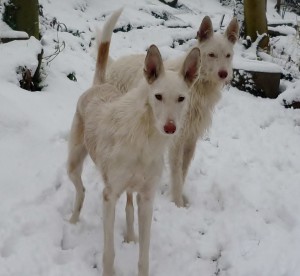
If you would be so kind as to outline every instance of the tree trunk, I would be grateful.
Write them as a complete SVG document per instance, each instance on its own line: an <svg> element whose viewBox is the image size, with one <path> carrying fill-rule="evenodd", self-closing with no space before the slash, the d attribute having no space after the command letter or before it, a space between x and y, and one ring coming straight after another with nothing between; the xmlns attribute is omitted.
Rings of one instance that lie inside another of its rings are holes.
<svg viewBox="0 0 300 276"><path fill-rule="evenodd" d="M39 5L38 0L10 0L8 4L5 5L5 9L4 20L9 26L15 30L22 31L26 32L29 36L33 36L39 40Z"/></svg>
<svg viewBox="0 0 300 276"><path fill-rule="evenodd" d="M29 37L33 36L37 39L40 40L39 29L39 4L38 0L10 0L4 4L5 9L3 15L3 21L7 23L13 30L26 32ZM40 75L40 71L42 60L43 50L37 57L38 61L38 65L34 73L27 69L25 65L24 70L22 76L22 80L20 80L20 84L21 88L28 90L33 91L41 90L40 83L41 82ZM24 66L23 64L19 66Z"/></svg>
<svg viewBox="0 0 300 276"><path fill-rule="evenodd" d="M259 35L264 33L268 34L267 20L266 15L266 0L244 0L244 4L245 26L245 32L246 36L250 36L252 42L256 40L257 38L257 31ZM266 35L259 43L259 47L263 49L268 49L269 47L269 39Z"/></svg>

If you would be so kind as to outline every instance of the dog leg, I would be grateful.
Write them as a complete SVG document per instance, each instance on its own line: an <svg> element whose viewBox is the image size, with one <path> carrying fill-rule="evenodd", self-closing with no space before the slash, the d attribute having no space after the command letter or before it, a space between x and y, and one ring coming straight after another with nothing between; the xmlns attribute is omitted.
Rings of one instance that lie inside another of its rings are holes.
<svg viewBox="0 0 300 276"><path fill-rule="evenodd" d="M170 167L171 179L172 199L174 203L175 203L177 207L184 207L184 201L182 196L183 186L183 172L182 168L183 162L183 152L184 148L181 142L179 141L175 141L175 143L171 148L169 152L169 159Z"/></svg>
<svg viewBox="0 0 300 276"><path fill-rule="evenodd" d="M78 117L75 115L71 131L71 135L69 141L69 154L67 164L67 169L70 180L72 181L75 187L76 191L76 196L73 213L70 219L70 223L74 224L78 221L80 213L83 203L85 195L85 190L82 181L81 177L83 164L85 158L87 154L87 151L83 143L83 139L81 131L82 126Z"/></svg>
<svg viewBox="0 0 300 276"><path fill-rule="evenodd" d="M186 178L191 161L194 155L195 150L197 141L197 139L189 139L185 144L184 146L183 155L182 171L183 177L183 182L185 182L185 178Z"/></svg>
<svg viewBox="0 0 300 276"><path fill-rule="evenodd" d="M155 189L149 193L149 190L146 194L142 193L138 193L137 197L138 209L138 214L139 236L139 251L138 272L138 276L149 276L149 258L150 236L151 227L153 208L153 201L154 197Z"/></svg>
<svg viewBox="0 0 300 276"><path fill-rule="evenodd" d="M70 219L70 223L74 224L78 222L85 195L85 189L82 182L81 176L83 164L83 162L87 154L87 152L84 146L82 145L78 145L69 153L68 170L68 174L75 187L76 191L76 196L73 213Z"/></svg>
<svg viewBox="0 0 300 276"><path fill-rule="evenodd" d="M126 212L126 226L125 242L135 242L134 225L134 215L133 198L132 193L127 192Z"/></svg>
<svg viewBox="0 0 300 276"><path fill-rule="evenodd" d="M197 140L191 139L186 142L184 146L183 152L182 171L182 187L184 186L185 182L189 167L194 155ZM187 206L188 204L188 200L184 194L183 193L183 187L181 193L182 194L182 198L184 206Z"/></svg>
<svg viewBox="0 0 300 276"><path fill-rule="evenodd" d="M115 208L117 197L109 187L105 187L103 191L103 220L104 238L103 261L103 276L114 276L114 267L113 269L114 263L115 254L114 247L114 230L115 212Z"/></svg>

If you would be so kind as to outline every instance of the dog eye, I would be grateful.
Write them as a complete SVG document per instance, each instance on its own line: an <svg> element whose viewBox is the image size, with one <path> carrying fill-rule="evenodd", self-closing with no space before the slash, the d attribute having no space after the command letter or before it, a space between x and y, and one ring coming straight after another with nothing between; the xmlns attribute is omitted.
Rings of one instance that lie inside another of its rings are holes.
<svg viewBox="0 0 300 276"><path fill-rule="evenodd" d="M214 58L215 56L215 54L213 53L209 53L209 57L210 57Z"/></svg>
<svg viewBox="0 0 300 276"><path fill-rule="evenodd" d="M185 97L181 96L179 97L178 98L178 102L183 102L185 99Z"/></svg>
<svg viewBox="0 0 300 276"><path fill-rule="evenodd" d="M162 101L162 95L160 94L155 94L155 97L158 101Z"/></svg>
<svg viewBox="0 0 300 276"><path fill-rule="evenodd" d="M231 56L231 54L227 54L226 57L226 58L230 58Z"/></svg>

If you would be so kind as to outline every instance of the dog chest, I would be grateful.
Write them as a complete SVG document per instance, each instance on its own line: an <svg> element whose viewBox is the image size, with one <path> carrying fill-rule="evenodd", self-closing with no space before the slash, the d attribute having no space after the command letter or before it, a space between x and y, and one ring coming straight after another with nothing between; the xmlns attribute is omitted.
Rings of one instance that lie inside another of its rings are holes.
<svg viewBox="0 0 300 276"><path fill-rule="evenodd" d="M118 150L117 152L112 152L112 155L107 159L102 161L107 163L107 168L108 182L113 182L117 183L122 186L121 190L125 189L133 192L134 191L136 192L144 188L144 186L148 184L152 184L155 180L161 176L163 165L163 156L161 153L154 155L150 153L135 152L132 150L126 149L122 150Z"/></svg>
<svg viewBox="0 0 300 276"><path fill-rule="evenodd" d="M189 107L187 115L186 123L184 126L184 132L188 133L192 132L192 134L197 136L203 134L209 127L211 123L212 115L214 108L216 104L219 100L221 96L220 92L219 87L215 87L213 84L209 84L201 81L198 81L194 86L191 92Z"/></svg>

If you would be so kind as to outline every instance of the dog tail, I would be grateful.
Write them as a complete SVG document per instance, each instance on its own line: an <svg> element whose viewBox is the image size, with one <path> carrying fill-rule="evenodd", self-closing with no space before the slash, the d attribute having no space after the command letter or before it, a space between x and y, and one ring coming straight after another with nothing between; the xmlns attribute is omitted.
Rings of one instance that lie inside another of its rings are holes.
<svg viewBox="0 0 300 276"><path fill-rule="evenodd" d="M123 10L123 8L121 8L114 12L109 18L105 24L102 30L102 32L98 32L97 37L97 42L98 46L97 53L96 66L94 78L93 85L101 84L105 82L106 70L107 64L109 57L109 48L112 35L115 25L117 21Z"/></svg>

